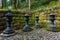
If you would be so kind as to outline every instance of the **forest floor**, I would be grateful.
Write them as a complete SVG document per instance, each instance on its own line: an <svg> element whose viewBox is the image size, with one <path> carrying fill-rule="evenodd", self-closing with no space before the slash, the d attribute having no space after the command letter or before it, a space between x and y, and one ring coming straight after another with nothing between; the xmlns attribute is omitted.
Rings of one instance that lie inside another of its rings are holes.
<svg viewBox="0 0 60 40"><path fill-rule="evenodd" d="M47 31L46 29L42 28L40 29L35 29L31 31L27 32L23 32L20 28L20 30L16 30L17 34L13 36L9 37L1 37L0 35L0 40L60 40L60 32L55 32Z"/></svg>

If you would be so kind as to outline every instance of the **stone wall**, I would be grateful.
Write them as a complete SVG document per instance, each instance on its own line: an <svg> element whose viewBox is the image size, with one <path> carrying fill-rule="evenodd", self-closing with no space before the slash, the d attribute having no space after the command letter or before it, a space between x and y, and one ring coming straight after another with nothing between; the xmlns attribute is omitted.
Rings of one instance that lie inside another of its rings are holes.
<svg viewBox="0 0 60 40"><path fill-rule="evenodd" d="M19 12L12 12L13 15L12 24L14 28L14 29L18 29L23 28L25 23L24 19L24 15L26 14ZM6 12L0 12L0 30L3 29L7 28L6 27L6 20L5 22L6 17L5 16ZM34 22L35 16L35 14L31 13L33 14L28 14L30 15L29 20L29 24L31 27L35 25L35 20Z"/></svg>
<svg viewBox="0 0 60 40"><path fill-rule="evenodd" d="M51 11L51 9L47 10L45 10L39 11L39 24L40 22L43 27L46 26L44 27L49 27L50 25L50 16L49 15ZM60 6L58 7L52 9L54 9L55 19L54 24L55 22L56 27L60 28Z"/></svg>
<svg viewBox="0 0 60 40"><path fill-rule="evenodd" d="M34 13L33 12L28 15L30 15L29 18L29 23L30 27L36 26L35 25L35 15L38 14L39 16L39 22L41 25L39 26L45 27L43 26L48 26L49 28L50 22L49 17L50 19L49 13L50 15L51 10L44 10ZM24 16L25 15L23 11L23 13L21 12L12 12L13 15L12 24L15 30L16 29L20 29L21 28L22 29L23 28L25 23ZM56 20L55 21L56 26L59 27L60 27L60 7L56 8L54 8L54 12ZM5 16L6 12L4 12L0 11L0 29L5 29L6 25L5 20ZM26 13L26 12L25 11L25 13Z"/></svg>

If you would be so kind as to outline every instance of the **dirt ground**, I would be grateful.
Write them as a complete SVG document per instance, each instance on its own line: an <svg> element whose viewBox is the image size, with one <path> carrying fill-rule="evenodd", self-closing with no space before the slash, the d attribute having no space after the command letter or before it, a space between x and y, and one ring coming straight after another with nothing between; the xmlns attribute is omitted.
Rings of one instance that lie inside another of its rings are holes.
<svg viewBox="0 0 60 40"><path fill-rule="evenodd" d="M0 40L60 40L60 32L54 32L46 31L48 30L41 28L43 29L35 29L29 32L24 32L21 30L16 30L17 34L13 36L9 37L1 37L0 35Z"/></svg>

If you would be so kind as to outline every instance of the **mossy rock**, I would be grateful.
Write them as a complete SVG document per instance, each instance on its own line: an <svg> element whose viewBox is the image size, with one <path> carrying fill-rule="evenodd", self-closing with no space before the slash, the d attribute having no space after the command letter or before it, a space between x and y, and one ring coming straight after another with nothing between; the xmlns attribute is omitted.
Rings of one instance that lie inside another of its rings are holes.
<svg viewBox="0 0 60 40"><path fill-rule="evenodd" d="M56 28L47 28L48 31L57 32L59 32L60 30L60 29Z"/></svg>

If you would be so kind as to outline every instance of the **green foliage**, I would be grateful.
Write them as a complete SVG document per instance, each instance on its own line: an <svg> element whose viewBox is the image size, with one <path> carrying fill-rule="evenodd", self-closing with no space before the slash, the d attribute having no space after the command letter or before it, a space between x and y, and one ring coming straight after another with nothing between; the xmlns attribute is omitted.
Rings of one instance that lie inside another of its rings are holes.
<svg viewBox="0 0 60 40"><path fill-rule="evenodd" d="M20 7L21 9L26 8L27 8L27 6L26 2L22 2L20 5Z"/></svg>
<svg viewBox="0 0 60 40"><path fill-rule="evenodd" d="M57 1L55 0L31 0L31 9L37 9L38 8L39 9L45 7L46 7L47 3L49 7L49 3L53 1ZM53 4L52 2L51 6Z"/></svg>
<svg viewBox="0 0 60 40"><path fill-rule="evenodd" d="M47 5L49 9L50 6L52 6L53 3L53 1L58 1L58 0L31 0L31 9L33 9L33 10L42 9L45 8ZM26 1L28 2L28 0L16 0L14 1L14 7L16 9L18 8L19 9L20 8L20 9L25 9L28 8L28 6L30 4L26 3ZM4 5L1 7L6 8L7 7L7 3L6 0L2 0L2 4ZM10 1L9 7L10 5L12 6L11 1ZM53 6L56 5L55 3ZM49 5L51 3L51 5ZM52 3L51 2L52 2ZM58 4L58 3L57 4ZM48 4L48 5L47 4Z"/></svg>
<svg viewBox="0 0 60 40"><path fill-rule="evenodd" d="M51 25L50 24L45 22L41 22L40 26L43 28L47 28Z"/></svg>

